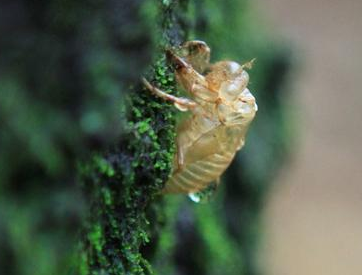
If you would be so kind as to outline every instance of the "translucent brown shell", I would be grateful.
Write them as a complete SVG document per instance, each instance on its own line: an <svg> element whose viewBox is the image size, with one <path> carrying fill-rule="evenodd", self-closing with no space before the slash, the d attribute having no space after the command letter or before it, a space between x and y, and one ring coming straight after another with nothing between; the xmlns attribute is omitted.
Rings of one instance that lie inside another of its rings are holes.
<svg viewBox="0 0 362 275"><path fill-rule="evenodd" d="M255 99L247 88L249 77L245 69L250 68L252 62L241 65L232 61L221 61L210 65L210 50L206 43L199 41L190 41L183 44L177 53L167 52L168 56L176 68L175 73L178 84L189 94L189 98L181 98L170 95L150 84L147 80L143 79L145 86L155 95L170 101L180 110L191 112L191 116L178 125L177 134L177 152L172 173L164 188L165 193L192 193L204 190L212 181L217 181L225 170L229 166L237 151L243 147L248 126L253 119L257 110Z"/></svg>

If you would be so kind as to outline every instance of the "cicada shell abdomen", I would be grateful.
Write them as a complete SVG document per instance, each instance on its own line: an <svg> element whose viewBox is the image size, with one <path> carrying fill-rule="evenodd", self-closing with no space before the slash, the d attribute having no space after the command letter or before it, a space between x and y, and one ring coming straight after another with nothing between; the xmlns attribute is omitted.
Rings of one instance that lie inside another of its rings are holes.
<svg viewBox="0 0 362 275"><path fill-rule="evenodd" d="M244 143L244 132L238 125L232 128L221 125L206 133L205 133L196 140L190 144L184 158L184 165L178 169L176 162L175 165L176 168L165 186L164 192L171 193L192 193L200 191L208 187L209 184L219 178L221 174L225 171L230 164L238 148L241 148ZM191 133L188 134L192 137Z"/></svg>
<svg viewBox="0 0 362 275"><path fill-rule="evenodd" d="M215 153L201 160L185 165L181 170L174 173L170 179L166 184L164 191L172 193L192 193L197 192L204 189L213 181L221 175L229 165L234 155L235 154L219 154Z"/></svg>

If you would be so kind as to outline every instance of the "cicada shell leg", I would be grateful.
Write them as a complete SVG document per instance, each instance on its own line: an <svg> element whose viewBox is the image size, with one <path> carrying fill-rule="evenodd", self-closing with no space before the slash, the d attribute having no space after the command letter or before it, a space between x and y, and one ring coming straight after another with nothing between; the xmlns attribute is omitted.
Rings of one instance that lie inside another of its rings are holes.
<svg viewBox="0 0 362 275"><path fill-rule="evenodd" d="M179 140L177 140L177 171L183 170L182 169L184 165L184 152L183 147Z"/></svg>
<svg viewBox="0 0 362 275"><path fill-rule="evenodd" d="M184 43L181 47L181 52L182 56L186 59L187 63L191 64L194 69L200 73L202 73L209 67L210 55L210 49L205 42L197 40L192 40L194 41L188 41Z"/></svg>
<svg viewBox="0 0 362 275"><path fill-rule="evenodd" d="M178 82L184 90L188 91L195 99L195 100L199 99L203 101L210 102L214 102L218 97L218 93L210 89L208 84L204 76L199 73L193 68L191 64L188 63L182 58L170 51L167 51L168 58L172 61L176 68L176 78Z"/></svg>
<svg viewBox="0 0 362 275"><path fill-rule="evenodd" d="M207 86L207 83L203 75L202 75L193 68L192 64L190 64L185 60L171 51L169 49L166 53L167 57L172 63L175 67L176 71L176 77L181 86L187 91L190 91L193 84L198 83Z"/></svg>
<svg viewBox="0 0 362 275"><path fill-rule="evenodd" d="M221 182L221 180L219 176L215 181L217 187L218 186L219 186Z"/></svg>
<svg viewBox="0 0 362 275"><path fill-rule="evenodd" d="M152 92L155 95L165 100L173 102L173 103L178 110L182 111L186 111L194 109L197 105L197 103L187 98L177 97L169 94L163 91L152 85L144 78L142 78L142 81L146 88Z"/></svg>

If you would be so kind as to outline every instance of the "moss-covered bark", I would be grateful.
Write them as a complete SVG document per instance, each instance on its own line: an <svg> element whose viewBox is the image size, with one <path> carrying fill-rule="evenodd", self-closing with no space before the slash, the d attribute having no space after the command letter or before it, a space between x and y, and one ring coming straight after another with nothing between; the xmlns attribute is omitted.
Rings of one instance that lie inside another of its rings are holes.
<svg viewBox="0 0 362 275"><path fill-rule="evenodd" d="M141 86L138 79L129 90L129 101L126 131L119 142L106 152L94 156L91 162L82 166L82 176L84 180L84 187L90 206L89 213L83 235L85 239L83 243L83 263L81 269L85 274L151 274L152 270L144 255L140 252L141 247L148 242L151 229L156 226L158 213L151 219L146 215L150 208L156 206L155 198L160 191L171 170L175 146L175 112L174 108L157 99ZM178 1L161 1L152 7L148 4L147 9L157 9L155 27L157 53L151 70L147 74L157 86L171 93L176 93L176 86L173 70L166 61L163 48L177 46L186 38L186 26L181 22L187 11L187 4L185 0L182 4ZM137 8L139 12L146 5L140 1ZM137 17L127 19L138 24ZM142 28L145 35L150 31L146 28ZM139 78L143 71L139 71Z"/></svg>

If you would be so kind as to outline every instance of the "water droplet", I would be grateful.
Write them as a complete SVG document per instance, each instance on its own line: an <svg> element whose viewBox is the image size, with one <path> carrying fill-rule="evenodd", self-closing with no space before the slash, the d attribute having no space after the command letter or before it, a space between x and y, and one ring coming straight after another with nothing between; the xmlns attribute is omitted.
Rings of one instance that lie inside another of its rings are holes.
<svg viewBox="0 0 362 275"><path fill-rule="evenodd" d="M188 195L191 200L196 203L199 203L201 199L199 195L197 194L200 192L195 192L197 193L189 193Z"/></svg>
<svg viewBox="0 0 362 275"><path fill-rule="evenodd" d="M211 201L214 196L215 192L217 188L217 184L215 183L211 183L209 186L202 190L197 192L191 193L188 194L189 197L193 202L198 203L207 203Z"/></svg>

